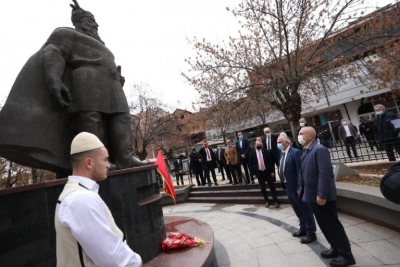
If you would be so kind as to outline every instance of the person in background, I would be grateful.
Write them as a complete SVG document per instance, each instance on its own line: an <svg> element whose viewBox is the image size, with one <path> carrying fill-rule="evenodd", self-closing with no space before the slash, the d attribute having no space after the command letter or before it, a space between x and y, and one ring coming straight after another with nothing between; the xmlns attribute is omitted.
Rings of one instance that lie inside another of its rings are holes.
<svg viewBox="0 0 400 267"><path fill-rule="evenodd" d="M183 173L184 173L183 169L183 165L182 161L179 157L179 155L175 155L174 166L174 170L176 178L177 184L179 187L179 177L181 180L181 184L184 185L183 178Z"/></svg>
<svg viewBox="0 0 400 267"><path fill-rule="evenodd" d="M203 185L204 187L206 183L205 182L203 176L203 172L201 162L201 158L200 154L196 151L195 147L192 147L192 152L190 155L190 164L194 174L195 174L197 183L198 186Z"/></svg>
<svg viewBox="0 0 400 267"><path fill-rule="evenodd" d="M370 152L373 152L374 150L374 146L376 145L374 141L374 137L372 119L370 118L366 119L362 119L360 125L359 124L359 129L360 135L366 139L370 147Z"/></svg>
<svg viewBox="0 0 400 267"><path fill-rule="evenodd" d="M275 166L279 167L279 162L278 160L280 156L280 152L277 148L277 140L278 136L273 134L272 135L272 130L268 127L267 127L263 129L265 135L262 142L264 149L268 151L270 154L273 162ZM274 175L272 180L276 181L276 175ZM275 174L275 167L274 166L273 170Z"/></svg>
<svg viewBox="0 0 400 267"><path fill-rule="evenodd" d="M244 170L246 178L246 184L249 184L251 179L251 183L254 184L254 180L253 177L250 177L248 161L249 161L249 157L250 147L248 139L244 139L242 132L238 132L237 135L238 136L238 140L236 143L236 149L239 156L239 159L242 166Z"/></svg>
<svg viewBox="0 0 400 267"><path fill-rule="evenodd" d="M255 144L256 150L251 151L249 159L250 168L252 168L253 178L258 178L262 194L265 201L265 206L267 209L270 205L268 198L268 196L265 185L265 182L267 182L271 192L273 199L275 207L279 209L279 202L278 202L276 190L274 182L272 178L274 175L274 165L271 154L266 150L263 149L262 141L256 141Z"/></svg>
<svg viewBox="0 0 400 267"><path fill-rule="evenodd" d="M222 181L225 180L224 171L225 170L226 175L228 180L229 180L228 184L232 184L232 179L229 167L226 162L225 153L225 149L220 145L218 145L217 152L217 160L220 170L222 177Z"/></svg>
<svg viewBox="0 0 400 267"><path fill-rule="evenodd" d="M349 158L353 158L351 153L350 150L350 145L351 147L355 157L358 158L356 147L357 133L354 126L348 124L347 120L346 119L342 119L341 121L342 125L338 127L338 135L342 143L345 143L346 147L347 155L348 153Z"/></svg>
<svg viewBox="0 0 400 267"><path fill-rule="evenodd" d="M301 159L300 175L301 181L301 186L298 192L303 201L307 203L314 214L317 222L323 234L330 245L330 249L319 253L324 258L331 258L330 263L331 266L349 266L356 263L352 253L350 243L346 233L338 217L336 205L337 194L332 165L329 150L315 141L316 133L313 127L303 127L300 131L297 141L303 145L303 151Z"/></svg>
<svg viewBox="0 0 400 267"><path fill-rule="evenodd" d="M109 209L98 193L99 189L97 182L107 179L107 172L110 167L108 151L98 137L90 133L81 132L72 140L70 154L73 171L59 197L55 213L56 248L57 266L129 266L136 267L143 266L141 257L131 250L124 239L124 233L119 229L114 220Z"/></svg>
<svg viewBox="0 0 400 267"><path fill-rule="evenodd" d="M199 153L201 156L201 160L203 171L204 169L205 178L207 181L209 186L211 186L210 173L211 172L215 186L218 186L217 180L216 178L215 169L217 166L216 158L214 152L208 147L208 143L205 139L205 141L203 141L203 146L200 150Z"/></svg>
<svg viewBox="0 0 400 267"><path fill-rule="evenodd" d="M398 136L398 132L393 127L390 121L398 118L396 114L391 112L387 112L384 106L380 104L374 106L374 108L376 115L375 119L373 120L373 124L374 138L378 145L383 145L390 162L391 161L396 161L396 156L395 158L394 149L400 155L400 146Z"/></svg>
<svg viewBox="0 0 400 267"><path fill-rule="evenodd" d="M233 180L233 185L241 184L242 184L243 180L242 179L242 175L239 157L235 146L231 144L231 140L228 139L226 142L225 155L226 160L228 165L230 169L230 172L232 176Z"/></svg>

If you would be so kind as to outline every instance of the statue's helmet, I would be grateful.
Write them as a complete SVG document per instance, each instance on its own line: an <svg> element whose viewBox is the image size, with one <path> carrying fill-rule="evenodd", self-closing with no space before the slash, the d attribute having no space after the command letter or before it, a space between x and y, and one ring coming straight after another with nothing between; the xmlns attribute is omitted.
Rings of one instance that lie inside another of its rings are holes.
<svg viewBox="0 0 400 267"><path fill-rule="evenodd" d="M73 0L73 1L75 5L71 4L69 5L73 8L72 9L71 21L75 24L75 23L80 21L82 17L87 17L93 20L95 20L94 16L92 13L81 8L76 0Z"/></svg>

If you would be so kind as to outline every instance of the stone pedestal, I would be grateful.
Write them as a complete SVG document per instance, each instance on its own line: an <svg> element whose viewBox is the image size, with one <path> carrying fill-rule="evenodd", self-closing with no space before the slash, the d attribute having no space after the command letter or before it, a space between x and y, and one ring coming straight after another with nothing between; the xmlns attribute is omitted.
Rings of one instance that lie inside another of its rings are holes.
<svg viewBox="0 0 400 267"><path fill-rule="evenodd" d="M162 196L160 194L155 171L157 170L155 165L148 166L121 170L110 172L108 179L100 183L100 195L109 207L119 228L124 232L129 246L137 253L141 256L144 262L151 260L162 252L161 247L162 241L166 238L161 201Z"/></svg>
<svg viewBox="0 0 400 267"><path fill-rule="evenodd" d="M59 196L67 179L60 179L53 181L45 182L22 187L0 190L0 266L56 266L56 244L54 224L54 216L56 204ZM109 207L117 224L125 234L129 245L133 250L140 254L145 262L152 259L161 253L161 243L165 238L164 222L161 204L161 200L155 174L156 165L141 167L111 172L108 179L100 183L100 194Z"/></svg>

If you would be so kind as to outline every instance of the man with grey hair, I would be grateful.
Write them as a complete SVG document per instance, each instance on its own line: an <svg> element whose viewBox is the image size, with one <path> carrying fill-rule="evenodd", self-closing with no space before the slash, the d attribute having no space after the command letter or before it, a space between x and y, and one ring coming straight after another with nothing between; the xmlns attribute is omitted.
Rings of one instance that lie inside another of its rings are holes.
<svg viewBox="0 0 400 267"><path fill-rule="evenodd" d="M299 198L298 194L301 184L300 171L301 151L290 146L291 140L286 136L278 136L277 144L278 148L282 151L279 164L278 172L281 180L286 182L286 190L288 198L293 209L300 222L298 232L291 233L295 237L307 236L299 241L304 244L312 242L316 240L316 229L314 217L312 212L308 205Z"/></svg>
<svg viewBox="0 0 400 267"><path fill-rule="evenodd" d="M265 127L263 130L265 135L264 136L263 141L262 141L264 149L270 153L271 155L272 160L274 164L275 167L275 164L278 168L279 164L278 159L280 156L280 152L277 148L277 139L278 137L276 135L272 134L272 130L268 127ZM276 180L276 176L274 176L273 178L275 182Z"/></svg>
<svg viewBox="0 0 400 267"><path fill-rule="evenodd" d="M379 104L374 106L374 108L376 115L375 119L373 121L373 128L375 141L380 145L384 146L386 153L390 161L397 161L393 149L400 155L400 146L398 136L398 131L394 129L392 123L391 125L391 120L398 119L397 115L394 113L386 111L385 106Z"/></svg>
<svg viewBox="0 0 400 267"><path fill-rule="evenodd" d="M55 216L56 246L57 266L129 266L136 267L143 266L141 257L132 251L124 239L124 234L117 226L108 207L98 194L99 188L97 182L107 179L107 172L110 167L108 152L98 137L90 133L82 132L73 139L70 152L73 171L60 196L56 208Z"/></svg>

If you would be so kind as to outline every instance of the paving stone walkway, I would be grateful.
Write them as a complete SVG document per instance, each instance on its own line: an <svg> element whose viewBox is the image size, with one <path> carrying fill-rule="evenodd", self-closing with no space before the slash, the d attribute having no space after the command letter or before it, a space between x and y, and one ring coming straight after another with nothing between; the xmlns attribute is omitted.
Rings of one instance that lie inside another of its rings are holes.
<svg viewBox="0 0 400 267"><path fill-rule="evenodd" d="M273 207L268 209L261 205L206 204L198 203L184 203L175 205L163 207L164 215L176 215L193 217L209 224L214 231L215 249L218 265L222 267L258 267L273 266L286 267L300 266L309 267L329 266L328 260L321 258L319 252L328 248L328 244L320 230L317 229L317 241L309 244L301 244L299 238L292 237L291 233L297 231L298 221L290 205L283 205L278 209ZM338 214L350 240L353 253L357 262L356 266L400 266L400 233L391 230L344 214Z"/></svg>

